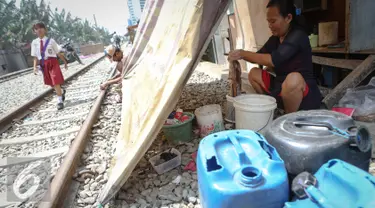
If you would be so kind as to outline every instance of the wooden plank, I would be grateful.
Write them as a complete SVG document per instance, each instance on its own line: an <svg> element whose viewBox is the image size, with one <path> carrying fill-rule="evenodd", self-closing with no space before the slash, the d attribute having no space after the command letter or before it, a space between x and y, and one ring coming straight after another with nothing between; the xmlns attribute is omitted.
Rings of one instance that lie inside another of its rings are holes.
<svg viewBox="0 0 375 208"><path fill-rule="evenodd" d="M321 0L321 9L323 10L327 10L328 8L328 0Z"/></svg>
<svg viewBox="0 0 375 208"><path fill-rule="evenodd" d="M45 139L52 137L56 137L61 135L74 133L79 131L80 129L80 127L74 127L72 128L60 131L51 132L47 134L32 136L27 137L23 137L8 139L3 140L0 142L0 146L7 145L13 145L26 143L30 142L37 141Z"/></svg>
<svg viewBox="0 0 375 208"><path fill-rule="evenodd" d="M65 97L72 96L77 94L86 95L91 92L96 93L98 92L98 89L96 88L88 88L88 89L80 91L76 90L78 91L67 91L65 95Z"/></svg>
<svg viewBox="0 0 375 208"><path fill-rule="evenodd" d="M81 85L83 86L69 87L69 91L79 90L84 88L89 89L98 89L99 87L99 85Z"/></svg>
<svg viewBox="0 0 375 208"><path fill-rule="evenodd" d="M323 101L329 109L333 107L342 97L348 88L353 88L355 87L368 76L371 72L375 70L375 55L371 55L365 60L354 70L339 84L338 84L330 94L325 97Z"/></svg>
<svg viewBox="0 0 375 208"><path fill-rule="evenodd" d="M320 47L324 46L335 45L339 43L338 37L339 35L338 34L339 22L337 21L330 21L328 22L320 22L318 25L319 36L318 37L318 43Z"/></svg>
<svg viewBox="0 0 375 208"><path fill-rule="evenodd" d="M76 105L68 105L64 106L64 110L69 110L73 108L82 107L84 107L84 105L88 105L88 103L80 103ZM47 113L60 111L55 107L51 108L49 108L41 110L40 110L37 112L35 112L39 114L42 113Z"/></svg>
<svg viewBox="0 0 375 208"><path fill-rule="evenodd" d="M72 119L77 118L77 119L86 115L90 112L89 111L85 111L80 113L71 114L64 116L62 116L57 118L41 120L35 120L27 122L24 122L21 126L38 125L48 123L58 122L59 121Z"/></svg>
<svg viewBox="0 0 375 208"><path fill-rule="evenodd" d="M93 85L94 86L99 84L104 81L103 80L103 79L99 80L91 80L81 81L83 82L79 81L75 82L71 85L75 87L82 86L89 86Z"/></svg>
<svg viewBox="0 0 375 208"><path fill-rule="evenodd" d="M354 54L358 54L373 55L375 54L375 50L374 49L364 50L357 51L351 52L346 52L345 48L335 48L320 47L316 47L312 48L312 50L313 53L336 54L349 54L347 53ZM349 44L348 42L347 44Z"/></svg>
<svg viewBox="0 0 375 208"><path fill-rule="evenodd" d="M89 98L96 98L98 94L98 90L96 91L91 91L94 92L89 94L87 93L83 93L80 95L79 95L80 93L75 93L75 96L72 96L71 94L67 96L66 94L65 98L66 96L66 102L68 102L68 100L72 101L77 100L81 100ZM52 102L56 102L57 104L58 98L56 97L52 99Z"/></svg>
<svg viewBox="0 0 375 208"><path fill-rule="evenodd" d="M315 53L335 53L344 54L345 52L345 48L335 48L319 47L314 47L313 49L312 47L312 52Z"/></svg>
<svg viewBox="0 0 375 208"><path fill-rule="evenodd" d="M362 54L375 55L375 49L369 49L367 50L361 50L353 52L352 54Z"/></svg>
<svg viewBox="0 0 375 208"><path fill-rule="evenodd" d="M351 0L345 0L346 7L345 10L345 52L348 52L350 47L350 36L349 38L350 32L350 3L349 1Z"/></svg>
<svg viewBox="0 0 375 208"><path fill-rule="evenodd" d="M48 150L44 152L40 152L32 155L18 156L17 160L13 160L6 158L1 158L0 161L0 168L5 168L10 166L19 165L32 162L40 159L43 158L51 157L55 155L59 155L64 153L68 151L70 147L66 146L60 148Z"/></svg>
<svg viewBox="0 0 375 208"><path fill-rule="evenodd" d="M329 66L346 69L350 69L353 70L357 68L363 61L364 60L346 59L339 59L329 58L318 56L314 56L312 57L313 63L323 65Z"/></svg>

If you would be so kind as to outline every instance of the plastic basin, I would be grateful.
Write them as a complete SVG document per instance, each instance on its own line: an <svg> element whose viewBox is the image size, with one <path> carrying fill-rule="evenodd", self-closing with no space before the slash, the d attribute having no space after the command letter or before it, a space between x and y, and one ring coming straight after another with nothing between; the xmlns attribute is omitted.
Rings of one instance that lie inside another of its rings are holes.
<svg viewBox="0 0 375 208"><path fill-rule="evenodd" d="M194 118L194 114L185 112L183 115L187 115L191 118L183 123L171 125L164 125L162 129L166 139L171 143L188 142L192 140L192 121Z"/></svg>

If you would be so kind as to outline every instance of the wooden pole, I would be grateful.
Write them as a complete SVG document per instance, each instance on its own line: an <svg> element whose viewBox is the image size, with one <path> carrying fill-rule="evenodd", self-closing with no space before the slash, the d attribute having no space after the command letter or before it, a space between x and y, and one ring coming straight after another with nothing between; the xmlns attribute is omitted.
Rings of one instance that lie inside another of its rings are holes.
<svg viewBox="0 0 375 208"><path fill-rule="evenodd" d="M242 86L241 87L242 82L241 77L241 67L239 62L237 61L232 61L230 62L229 63L229 75L228 79L230 82L230 87L229 96L234 97L235 97L241 94ZM228 29L230 45L230 50L232 51L234 50L234 46L232 36L230 29Z"/></svg>

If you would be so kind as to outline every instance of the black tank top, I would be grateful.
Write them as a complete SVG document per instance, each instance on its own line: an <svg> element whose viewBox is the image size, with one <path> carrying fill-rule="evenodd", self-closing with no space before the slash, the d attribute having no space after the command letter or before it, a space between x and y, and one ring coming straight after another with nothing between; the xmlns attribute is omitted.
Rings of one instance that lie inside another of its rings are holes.
<svg viewBox="0 0 375 208"><path fill-rule="evenodd" d="M257 53L266 53L271 54L277 81L283 82L288 74L292 72L298 72L304 77L305 81L309 81L316 80L313 72L312 55L312 51L309 39L307 34L301 29L296 28L291 30L287 35L281 44L278 36L271 36L265 44Z"/></svg>

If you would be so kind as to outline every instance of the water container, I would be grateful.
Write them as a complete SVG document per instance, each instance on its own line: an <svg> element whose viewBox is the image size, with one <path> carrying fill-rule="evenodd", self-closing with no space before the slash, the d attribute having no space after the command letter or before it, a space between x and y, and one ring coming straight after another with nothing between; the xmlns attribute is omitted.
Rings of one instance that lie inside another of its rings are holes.
<svg viewBox="0 0 375 208"><path fill-rule="evenodd" d="M225 119L224 119L226 122L234 124L235 122L235 109L233 103L235 98L228 95L226 95L226 99L227 101L226 106Z"/></svg>
<svg viewBox="0 0 375 208"><path fill-rule="evenodd" d="M283 207L289 196L289 188L286 169L283 162L274 148L259 134L249 130L233 130L231 131L225 131L206 136L200 143L198 151L197 164L197 169L199 188L200 201L203 208L278 208Z"/></svg>
<svg viewBox="0 0 375 208"><path fill-rule="evenodd" d="M200 130L200 134L201 138L202 138L212 133L218 132L224 130L224 124L222 115L221 106L217 104L213 104L211 105L207 105L199 108L195 110L195 113L197 120L198 125Z"/></svg>
<svg viewBox="0 0 375 208"><path fill-rule="evenodd" d="M314 110L310 111L301 111L283 116L275 120L265 135L268 142L275 147L278 152L285 163L287 170L292 178L302 172L306 171L314 174L322 165L332 159L339 159L354 165L368 172L371 155L371 140L370 135L366 128L356 127L354 120L350 117L340 113L324 110ZM354 133L352 136L352 130Z"/></svg>
<svg viewBox="0 0 375 208"><path fill-rule="evenodd" d="M285 204L285 208L375 208L375 177L364 171L354 166L339 160L331 160L322 166L314 176L317 181L316 185L307 185L302 189L302 193L305 192L305 198L297 200L293 202L289 202Z"/></svg>
<svg viewBox="0 0 375 208"><path fill-rule="evenodd" d="M274 112L277 106L276 99L270 96L264 95L252 94L248 94L250 95L246 95L240 96L235 98L234 102L235 112L235 117L236 129L246 129L251 130L262 133L266 132L273 120Z"/></svg>

